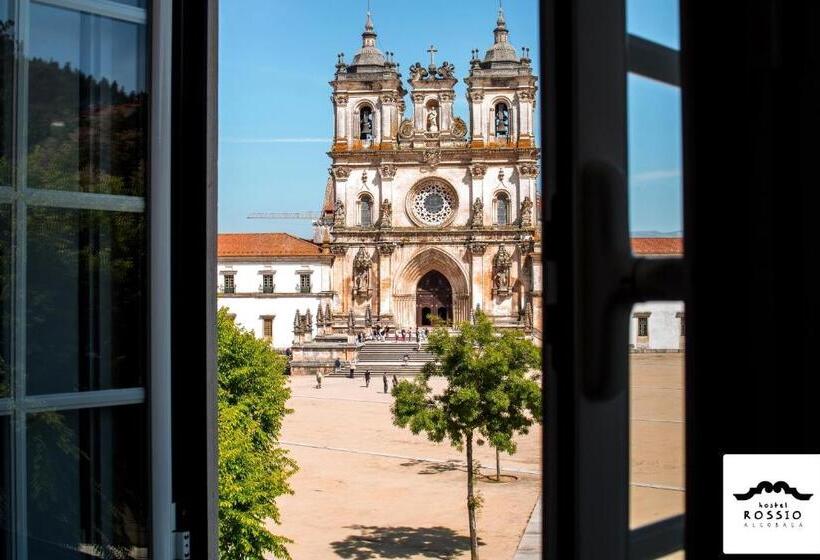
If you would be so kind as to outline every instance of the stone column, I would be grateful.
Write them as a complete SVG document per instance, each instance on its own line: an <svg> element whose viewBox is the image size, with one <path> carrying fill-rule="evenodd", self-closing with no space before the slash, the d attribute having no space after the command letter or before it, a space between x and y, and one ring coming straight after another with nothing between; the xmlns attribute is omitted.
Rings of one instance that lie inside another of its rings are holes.
<svg viewBox="0 0 820 560"><path fill-rule="evenodd" d="M347 147L349 134L347 122L347 103L348 99L346 95L338 94L332 97L335 108L335 131L334 146L343 149Z"/></svg>
<svg viewBox="0 0 820 560"><path fill-rule="evenodd" d="M483 242L471 241L467 243L470 256L471 294L471 299L469 309L473 311L478 304L483 311L485 309L484 294L485 271L484 262L484 257L487 244Z"/></svg>
<svg viewBox="0 0 820 560"><path fill-rule="evenodd" d="M381 132L381 111L374 111L373 118L373 137L371 141L371 145L378 146L381 142L382 137Z"/></svg>
<svg viewBox="0 0 820 560"><path fill-rule="evenodd" d="M392 145L394 140L392 134L391 125L393 121L393 115L395 108L395 99L392 94L384 94L380 96L381 102L381 145Z"/></svg>
<svg viewBox="0 0 820 560"><path fill-rule="evenodd" d="M440 115L440 129L442 132L451 130L452 125L453 101L453 94L449 92L444 92L439 95Z"/></svg>
<svg viewBox="0 0 820 560"><path fill-rule="evenodd" d="M518 139L524 139L526 145L533 145L533 117L534 101L533 92L529 91L520 91L517 95L518 101L519 117L520 125Z"/></svg>
<svg viewBox="0 0 820 560"><path fill-rule="evenodd" d="M347 312L349 294L349 290L344 281L346 268L348 267L346 256L348 247L344 245L331 245L331 252L334 256L332 267L332 277L333 289L336 293L336 297L332 303L332 311L337 314L341 314Z"/></svg>
<svg viewBox="0 0 820 560"><path fill-rule="evenodd" d="M378 284L379 290L379 303L378 312L380 317L392 320L393 315L392 296L393 289L392 278L391 258L394 251L395 247L392 243L385 243L378 246L379 256L379 269L378 267L379 280Z"/></svg>
<svg viewBox="0 0 820 560"><path fill-rule="evenodd" d="M472 91L468 96L471 106L471 119L472 117L471 129L472 147L483 147L486 138L484 128L483 102L484 94L480 91Z"/></svg>
<svg viewBox="0 0 820 560"><path fill-rule="evenodd" d="M414 93L412 97L414 104L414 127L416 131L422 131L426 130L426 124L424 121L424 112L423 107L424 95L419 93Z"/></svg>

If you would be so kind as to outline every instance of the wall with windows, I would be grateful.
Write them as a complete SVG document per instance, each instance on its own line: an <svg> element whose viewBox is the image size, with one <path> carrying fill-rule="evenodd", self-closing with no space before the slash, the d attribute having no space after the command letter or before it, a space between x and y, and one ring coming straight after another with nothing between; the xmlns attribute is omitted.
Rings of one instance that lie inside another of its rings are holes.
<svg viewBox="0 0 820 560"><path fill-rule="evenodd" d="M684 351L684 324L685 318L683 302L647 302L634 305L631 316L629 342L631 351ZM641 336L641 323L642 319L646 321L646 336Z"/></svg>
<svg viewBox="0 0 820 560"><path fill-rule="evenodd" d="M218 307L227 307L234 316L236 323L252 331L260 338L265 338L265 319L271 320L271 343L275 348L284 349L290 346L293 340L293 323L296 312L303 314L309 309L314 318L320 303L323 307L331 298L331 278L329 262L298 260L243 261L233 260L229 261L222 259L218 265ZM226 286L231 284L225 277L233 278L233 293L226 293ZM317 328L314 323L314 335Z"/></svg>

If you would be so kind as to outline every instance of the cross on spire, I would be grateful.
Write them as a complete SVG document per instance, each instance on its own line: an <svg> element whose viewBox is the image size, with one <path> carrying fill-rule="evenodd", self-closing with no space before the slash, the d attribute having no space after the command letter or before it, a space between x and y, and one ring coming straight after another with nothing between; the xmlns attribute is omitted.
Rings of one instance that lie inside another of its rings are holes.
<svg viewBox="0 0 820 560"><path fill-rule="evenodd" d="M430 66L433 67L435 66L434 59L434 54L438 52L437 49L435 49L434 45L431 44L429 49L427 51L430 55Z"/></svg>

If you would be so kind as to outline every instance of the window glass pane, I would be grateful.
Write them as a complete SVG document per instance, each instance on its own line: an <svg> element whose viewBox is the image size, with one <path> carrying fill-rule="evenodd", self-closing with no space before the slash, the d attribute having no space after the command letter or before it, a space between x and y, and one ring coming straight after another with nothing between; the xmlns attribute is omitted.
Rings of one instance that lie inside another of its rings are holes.
<svg viewBox="0 0 820 560"><path fill-rule="evenodd" d="M27 392L32 393L51 393L138 386L144 383L147 325L146 321L145 216L141 214L65 209L31 208L29 212L27 271Z"/></svg>
<svg viewBox="0 0 820 560"><path fill-rule="evenodd" d="M9 416L0 416L0 558L11 558L11 531L12 527L11 510L12 487L11 480L11 464L12 458L10 445L11 441L10 420Z"/></svg>
<svg viewBox="0 0 820 560"><path fill-rule="evenodd" d="M147 456L144 405L34 414L28 417L27 450L28 472L27 502L30 558L147 558L148 535Z"/></svg>
<svg viewBox="0 0 820 560"><path fill-rule="evenodd" d="M30 54L29 66L28 187L133 195L145 193L147 140L146 133L147 103L145 71L145 26L33 3L31 7Z"/></svg>
<svg viewBox="0 0 820 560"><path fill-rule="evenodd" d="M10 186L11 176L12 135L13 131L12 122L14 87L14 24L10 6L7 0L0 0L0 186Z"/></svg>
<svg viewBox="0 0 820 560"><path fill-rule="evenodd" d="M11 339L12 323L11 319L13 295L13 287L12 283L13 265L12 229L13 227L12 214L10 205L0 205L0 397L10 395L11 369L10 370L12 354Z"/></svg>
<svg viewBox="0 0 820 560"><path fill-rule="evenodd" d="M674 49L679 49L679 0L627 0L627 29L628 33L640 36Z"/></svg>

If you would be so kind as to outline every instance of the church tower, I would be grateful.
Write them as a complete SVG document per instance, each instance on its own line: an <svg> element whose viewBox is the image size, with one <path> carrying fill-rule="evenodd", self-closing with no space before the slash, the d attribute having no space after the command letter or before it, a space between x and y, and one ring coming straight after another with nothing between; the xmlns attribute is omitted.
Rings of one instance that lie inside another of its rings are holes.
<svg viewBox="0 0 820 560"><path fill-rule="evenodd" d="M478 50L474 50L470 65L470 75L464 80L468 86L467 95L470 110L472 147L488 147L505 146L530 147L534 146L533 125L535 105L536 79L532 72L529 49L524 48L520 59L516 54L515 48L510 44L503 10L499 8L494 37L494 44L487 50L483 59L478 58Z"/></svg>
<svg viewBox="0 0 820 560"><path fill-rule="evenodd" d="M392 61L392 53L383 53L376 46L377 35L371 16L368 11L362 38L362 45L349 65L345 62L343 52L338 55L334 80L329 83L333 89L332 101L335 109L334 150L342 150L368 148L391 149L404 107L403 97L405 93L398 70L398 64Z"/></svg>

